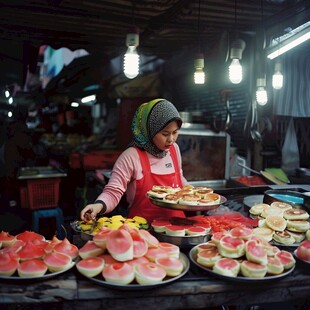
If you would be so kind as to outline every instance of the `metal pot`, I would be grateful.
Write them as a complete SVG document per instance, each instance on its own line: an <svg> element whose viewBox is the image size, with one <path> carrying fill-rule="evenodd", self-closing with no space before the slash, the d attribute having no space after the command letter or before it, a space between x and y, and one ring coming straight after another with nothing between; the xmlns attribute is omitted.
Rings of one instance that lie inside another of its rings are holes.
<svg viewBox="0 0 310 310"><path fill-rule="evenodd" d="M306 168L297 168L296 171L296 176L299 177L303 178L304 177L310 178L310 169Z"/></svg>
<svg viewBox="0 0 310 310"><path fill-rule="evenodd" d="M184 123L191 123L192 121L192 114L189 112L182 111L184 112L179 112L181 118Z"/></svg>
<svg viewBox="0 0 310 310"><path fill-rule="evenodd" d="M193 111L192 113L191 111L192 118L192 122L195 123L204 123L205 119L204 118L204 112L200 111Z"/></svg>

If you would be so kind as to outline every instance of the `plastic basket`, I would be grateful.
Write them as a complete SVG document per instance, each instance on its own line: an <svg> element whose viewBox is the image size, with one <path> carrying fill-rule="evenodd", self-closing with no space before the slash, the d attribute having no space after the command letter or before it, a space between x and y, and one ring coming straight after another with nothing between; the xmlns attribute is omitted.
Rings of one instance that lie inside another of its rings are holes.
<svg viewBox="0 0 310 310"><path fill-rule="evenodd" d="M27 180L27 189L26 193L21 188L21 204L25 206L28 204L30 209L35 209L54 208L58 206L59 198L59 190L60 178L52 178L48 179ZM28 197L28 202L27 199L27 195Z"/></svg>

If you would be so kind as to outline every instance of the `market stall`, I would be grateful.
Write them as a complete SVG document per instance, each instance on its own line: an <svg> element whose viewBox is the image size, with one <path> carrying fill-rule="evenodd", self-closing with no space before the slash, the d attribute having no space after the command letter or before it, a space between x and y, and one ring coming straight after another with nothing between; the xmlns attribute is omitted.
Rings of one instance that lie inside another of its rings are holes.
<svg viewBox="0 0 310 310"><path fill-rule="evenodd" d="M107 283L103 278L91 279L81 274L74 265L62 272L54 274L49 274L37 279L0 277L0 303L4 306L39 306L72 307L76 309L83 309L91 304L93 309L122 309L126 308L145 309L198 309L223 306L233 309L237 305L247 306L264 304L287 303L298 306L306 306L309 301L308 293L310 288L309 264L299 259L295 256L296 264L279 275L266 277L257 279L240 277L223 277L202 268L193 261L193 252L194 246L180 246L184 264L183 274L172 280L166 280L158 284L148 285L129 284L125 285L116 285ZM251 204L263 198L266 190L285 190L303 193L309 193L310 189L309 185L288 185L284 187L276 185L254 187L234 188L219 190L220 195L225 198L217 210L225 211L230 210L233 214L247 218ZM87 241L79 231L74 231L72 243L81 248ZM278 246L278 247L295 255L296 246ZM214 209L204 215L207 218L214 215Z"/></svg>

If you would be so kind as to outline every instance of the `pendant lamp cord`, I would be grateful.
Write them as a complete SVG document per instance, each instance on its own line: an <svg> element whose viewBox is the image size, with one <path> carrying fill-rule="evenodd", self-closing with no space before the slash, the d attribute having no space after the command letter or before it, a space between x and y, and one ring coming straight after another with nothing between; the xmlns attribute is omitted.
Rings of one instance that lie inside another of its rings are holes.
<svg viewBox="0 0 310 310"><path fill-rule="evenodd" d="M132 1L132 24L135 25L135 15L136 1Z"/></svg>
<svg viewBox="0 0 310 310"><path fill-rule="evenodd" d="M201 52L201 45L200 30L200 8L201 10L200 3L201 5L200 0L198 2L198 42L199 52Z"/></svg>

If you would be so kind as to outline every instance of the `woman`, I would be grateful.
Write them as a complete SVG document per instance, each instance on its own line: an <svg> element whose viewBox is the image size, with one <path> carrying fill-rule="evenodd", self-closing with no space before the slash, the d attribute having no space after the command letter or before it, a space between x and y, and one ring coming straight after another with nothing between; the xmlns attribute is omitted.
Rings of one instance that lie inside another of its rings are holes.
<svg viewBox="0 0 310 310"><path fill-rule="evenodd" d="M99 212L103 214L111 212L117 205L125 192L129 206L128 218L131 218L136 215L142 216L150 222L155 218L160 217L170 217L174 216L181 217L185 216L183 211L166 209L153 205L146 195L147 191L151 189L153 185L163 185L177 187L181 187L188 184L187 180L184 178L181 166L181 157L179 148L176 142L182 121L178 112L172 103L164 99L156 99L139 106L133 118L132 124L133 140L130 147L125 150L116 161L112 171L110 180L101 193L95 203L87 205L80 213L81 219L86 221L96 218Z"/></svg>

